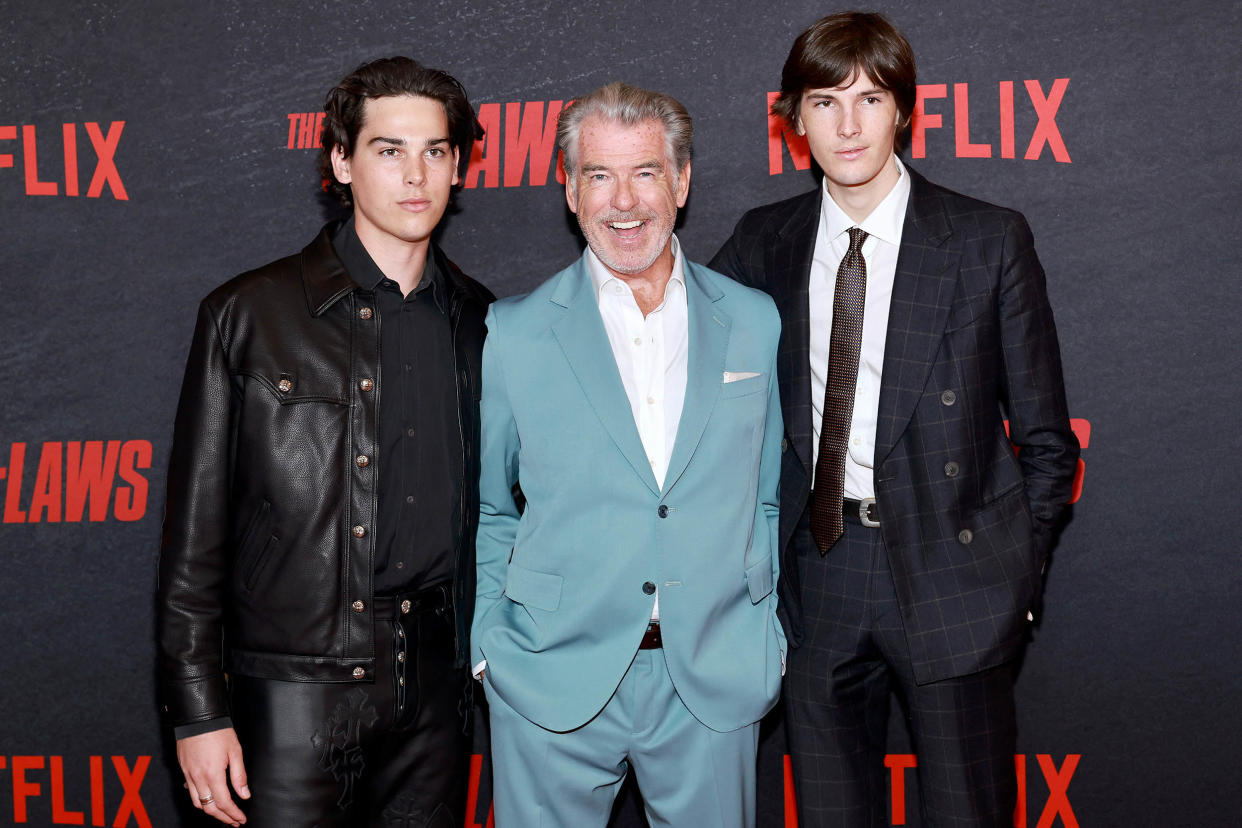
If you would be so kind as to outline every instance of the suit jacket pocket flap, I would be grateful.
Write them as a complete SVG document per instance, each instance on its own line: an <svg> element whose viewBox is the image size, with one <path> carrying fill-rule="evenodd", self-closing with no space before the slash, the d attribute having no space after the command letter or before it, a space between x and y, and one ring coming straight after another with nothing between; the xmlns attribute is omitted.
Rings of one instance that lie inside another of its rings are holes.
<svg viewBox="0 0 1242 828"><path fill-rule="evenodd" d="M514 564L510 563L507 570L506 596L511 600L524 605L548 611L555 611L559 605L563 581L563 576L530 570Z"/></svg>
<svg viewBox="0 0 1242 828"><path fill-rule="evenodd" d="M746 569L745 574L750 596L752 603L757 604L772 592L773 587L771 555L768 555Z"/></svg>

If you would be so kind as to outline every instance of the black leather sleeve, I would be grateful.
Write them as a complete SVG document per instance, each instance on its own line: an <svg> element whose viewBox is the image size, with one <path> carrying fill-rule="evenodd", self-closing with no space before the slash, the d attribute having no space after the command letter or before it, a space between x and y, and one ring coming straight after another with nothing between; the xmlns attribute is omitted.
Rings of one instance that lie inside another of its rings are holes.
<svg viewBox="0 0 1242 828"><path fill-rule="evenodd" d="M228 574L229 486L231 455L231 397L228 365L216 315L207 300L200 307L174 426L159 569L159 594L157 607L158 665L163 707L168 724L175 727L229 715L222 661L223 613Z"/></svg>

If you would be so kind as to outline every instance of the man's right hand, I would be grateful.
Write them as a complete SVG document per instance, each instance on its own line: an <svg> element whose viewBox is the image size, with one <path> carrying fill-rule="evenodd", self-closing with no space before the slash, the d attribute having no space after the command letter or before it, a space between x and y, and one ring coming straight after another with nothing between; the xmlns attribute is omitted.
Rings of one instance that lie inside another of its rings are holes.
<svg viewBox="0 0 1242 828"><path fill-rule="evenodd" d="M186 781L186 786L195 807L223 822L236 826L246 823L246 816L230 796L230 783L242 800L250 798L240 744L233 728L224 728L177 740L177 757Z"/></svg>

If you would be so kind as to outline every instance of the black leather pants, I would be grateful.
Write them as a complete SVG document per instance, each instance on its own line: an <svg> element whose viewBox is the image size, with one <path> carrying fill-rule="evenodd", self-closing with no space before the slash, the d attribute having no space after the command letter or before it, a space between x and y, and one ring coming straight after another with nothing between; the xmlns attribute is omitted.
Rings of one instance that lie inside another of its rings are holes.
<svg viewBox="0 0 1242 828"><path fill-rule="evenodd" d="M454 630L448 589L439 587L412 595L378 599L374 602L377 650L376 681L372 684L335 684L281 681L235 676L232 682L232 718L242 745L252 800L240 803L253 828L392 826L396 828L456 828L462 823L470 743L464 731L464 688L469 672L453 667Z"/></svg>

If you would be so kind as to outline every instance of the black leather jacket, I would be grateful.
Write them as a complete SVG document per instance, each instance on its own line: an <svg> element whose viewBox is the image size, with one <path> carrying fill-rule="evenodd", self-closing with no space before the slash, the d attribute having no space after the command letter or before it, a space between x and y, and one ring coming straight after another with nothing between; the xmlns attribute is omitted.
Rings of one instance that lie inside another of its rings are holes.
<svg viewBox="0 0 1242 828"><path fill-rule="evenodd" d="M371 612L377 465L359 457L376 455L378 414L386 381L379 373L379 318L373 311L373 294L354 283L333 250L329 225L301 252L235 278L209 294L200 307L174 428L159 576L158 631L162 703L170 725L180 726L228 715L225 671L271 679L324 682L373 681L375 639ZM484 287L467 277L432 245L448 288L465 475L454 523L456 531L454 592L458 661L465 664L475 588L474 549L477 507L479 369L487 304L495 297Z"/></svg>

